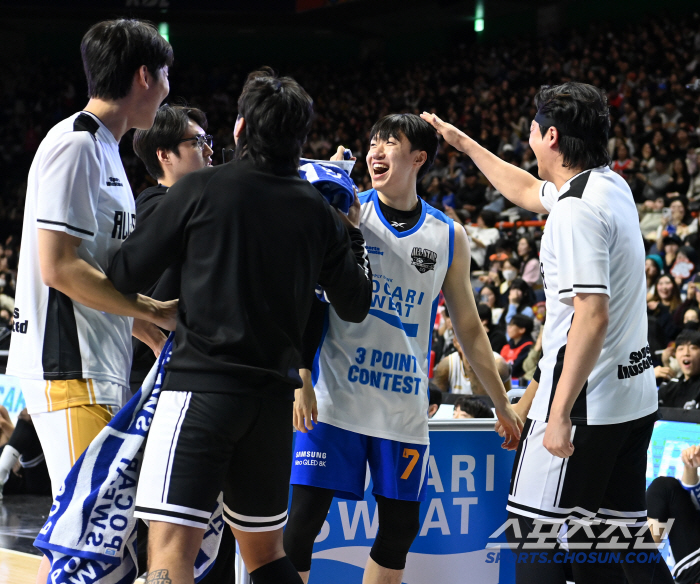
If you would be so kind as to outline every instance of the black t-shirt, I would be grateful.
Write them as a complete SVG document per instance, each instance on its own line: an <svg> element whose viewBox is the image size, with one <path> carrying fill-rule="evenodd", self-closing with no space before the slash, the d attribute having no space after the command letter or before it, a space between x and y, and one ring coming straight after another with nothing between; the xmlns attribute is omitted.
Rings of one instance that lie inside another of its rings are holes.
<svg viewBox="0 0 700 584"><path fill-rule="evenodd" d="M178 261L181 270L179 306L173 351L162 390L256 394L293 399L293 390L302 384L297 372L301 363L302 338L316 284L322 286L340 318L354 322L363 321L371 305L372 283L370 267L358 265L351 238L336 212L311 184L299 177L295 168L273 170L246 159L195 171L177 181L167 192L167 204L157 204L151 214L137 226L112 259L108 275L118 290L128 295L154 285L169 266Z"/></svg>
<svg viewBox="0 0 700 584"><path fill-rule="evenodd" d="M658 393L659 405L664 407L683 408L687 404L694 401L693 409L698 408L698 402L700 398L700 374L688 379L683 379L662 384Z"/></svg>
<svg viewBox="0 0 700 584"><path fill-rule="evenodd" d="M422 205L417 201L416 205L413 210L405 211L395 209L383 203L379 197L377 197L382 215L391 224L393 228L400 232L408 231L414 227L418 222L422 213Z"/></svg>

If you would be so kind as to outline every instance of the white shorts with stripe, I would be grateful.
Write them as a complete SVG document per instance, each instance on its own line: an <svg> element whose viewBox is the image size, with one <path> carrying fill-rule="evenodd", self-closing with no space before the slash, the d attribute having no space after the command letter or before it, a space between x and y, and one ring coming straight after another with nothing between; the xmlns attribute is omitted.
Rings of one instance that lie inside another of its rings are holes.
<svg viewBox="0 0 700 584"><path fill-rule="evenodd" d="M515 514L555 522L563 522L570 519L597 518L640 527L646 523L646 476L647 450L656 417L655 413L639 419L618 424L573 426L571 440L574 446L574 454L565 460L552 454L542 445L547 422L527 420L514 464L507 509Z"/></svg>
<svg viewBox="0 0 700 584"><path fill-rule="evenodd" d="M41 405L32 412L28 409L41 443L51 480L54 497L72 466L99 432L105 427L120 408L122 397L128 390L117 384L89 379L48 381L20 379L20 384L25 400L29 404L28 396L34 396L34 403ZM96 402L99 396L114 395L113 404Z"/></svg>

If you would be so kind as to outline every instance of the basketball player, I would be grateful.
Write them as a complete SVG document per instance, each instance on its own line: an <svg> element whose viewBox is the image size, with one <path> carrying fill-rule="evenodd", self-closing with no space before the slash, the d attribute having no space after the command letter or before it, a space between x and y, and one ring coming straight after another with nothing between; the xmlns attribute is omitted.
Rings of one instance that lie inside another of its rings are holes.
<svg viewBox="0 0 700 584"><path fill-rule="evenodd" d="M263 70L250 73L240 97L234 135L237 159L227 164L189 173L168 189L166 204L160 204L124 244L109 268L117 289L130 293L152 284L173 261L181 262L181 292L175 345L148 438L136 498L136 517L150 519L149 546L149 580L192 584L194 563L208 522L220 492L224 492L224 517L232 528L253 584L300 583L298 574L283 552L282 529L286 522L293 429L291 425L294 389L302 384L299 376L301 340L316 283L321 284L342 318L360 322L367 314L371 300L371 274L360 229L346 228L338 215L310 183L298 177L299 158L314 114L310 96L292 79ZM359 222L358 200L345 220Z"/></svg>
<svg viewBox="0 0 700 584"><path fill-rule="evenodd" d="M374 188L360 195L362 210L360 224L373 265L373 300L369 316L361 323L349 324L340 319L332 306L325 309L322 338L313 362L311 379L297 392L295 404L296 445L292 475L293 493L289 524L284 533L285 550L304 580L308 582L313 543L322 526L334 496L357 500L363 498L367 462L371 468L380 526L365 569L364 583L400 583L409 549L419 530L419 502L425 499L428 455L428 359L440 289L444 292L455 331L472 366L495 405L497 414L507 432L505 446L515 448L521 423L510 406L496 367L489 341L479 319L469 279L470 253L464 229L454 229L453 221L418 198L415 183L428 171L436 154L439 139L433 128L414 114L397 114L384 117L372 127L367 161ZM324 465L305 465L306 458L323 456Z"/></svg>
<svg viewBox="0 0 700 584"><path fill-rule="evenodd" d="M172 49L152 25L136 20L114 20L94 24L82 39L81 50L90 99L84 109L51 128L36 153L29 173L13 329L7 372L20 378L22 390L45 454L54 496L74 462L121 406L129 375L132 331L157 352L166 338L153 323L170 330L175 326L175 303L161 303L140 295L125 296L117 291L105 275L109 262L134 227L134 199L117 149L121 137L131 128L150 128L159 105L169 92L168 67L172 62ZM43 559L39 580L45 582L49 563Z"/></svg>
<svg viewBox="0 0 700 584"><path fill-rule="evenodd" d="M522 538L508 529L510 543L522 544L541 522L570 523L568 541L598 549L608 524L572 530L579 518L593 518L627 524L634 536L646 522L645 481L647 449L657 414L657 396L647 341L644 265L645 255L632 194L626 182L609 169L608 139L609 119L605 93L592 86L573 82L541 89L535 99L538 110L532 123L529 142L537 158L541 180L491 154L459 130L428 113L422 114L451 145L468 154L497 190L519 206L538 213L550 213L542 241L540 259L547 306L547 321L543 339L543 356L528 395L534 395L516 457L508 505L511 518L520 522ZM542 550L537 563L516 563L516 581L521 584L562 581L562 563L540 561L554 551L545 544ZM626 578L631 584L672 582L666 563L637 563L633 557L622 564ZM576 582L619 582L622 576L616 564L586 563L572 565ZM623 531L615 533L630 552L643 551L633 547L634 538ZM651 534L646 530L643 543L651 544Z"/></svg>

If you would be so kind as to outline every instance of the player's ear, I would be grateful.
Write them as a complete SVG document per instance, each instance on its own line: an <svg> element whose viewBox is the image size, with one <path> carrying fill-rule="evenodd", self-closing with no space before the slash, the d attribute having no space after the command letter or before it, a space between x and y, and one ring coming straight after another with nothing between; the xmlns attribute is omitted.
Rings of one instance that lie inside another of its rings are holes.
<svg viewBox="0 0 700 584"><path fill-rule="evenodd" d="M423 151L420 151L416 156L414 160L414 164L416 164L419 168L426 163L427 159L427 152Z"/></svg>
<svg viewBox="0 0 700 584"><path fill-rule="evenodd" d="M133 82L131 87L138 86L144 89L148 89L150 84L153 82L153 79L145 65L142 65L134 74Z"/></svg>
<svg viewBox="0 0 700 584"><path fill-rule="evenodd" d="M245 118L239 116L236 121L233 133L235 143L238 141L244 130L246 125Z"/></svg>
<svg viewBox="0 0 700 584"><path fill-rule="evenodd" d="M167 165L168 166L173 164L171 158L173 153L163 148L159 148L155 151L158 158L159 163L163 166Z"/></svg>

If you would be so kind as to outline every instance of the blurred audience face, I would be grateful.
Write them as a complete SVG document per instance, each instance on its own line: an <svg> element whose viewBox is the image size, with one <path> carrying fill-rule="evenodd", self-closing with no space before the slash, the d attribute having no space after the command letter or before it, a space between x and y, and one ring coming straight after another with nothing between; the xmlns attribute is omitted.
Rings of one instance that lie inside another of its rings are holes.
<svg viewBox="0 0 700 584"><path fill-rule="evenodd" d="M529 242L526 238L522 238L518 241L517 248L517 254L522 258L526 257L531 251Z"/></svg>
<svg viewBox="0 0 700 584"><path fill-rule="evenodd" d="M685 324L689 322L700 322L700 318L698 312L695 308L690 308L684 313L683 322Z"/></svg>
<svg viewBox="0 0 700 584"><path fill-rule="evenodd" d="M496 303L496 297L494 293L488 288L482 288L480 295L480 302L487 305L491 308L494 308Z"/></svg>
<svg viewBox="0 0 700 584"><path fill-rule="evenodd" d="M508 335L515 343L519 342L525 333L526 329L518 326L511 321L507 326L507 331Z"/></svg>
<svg viewBox="0 0 700 584"><path fill-rule="evenodd" d="M663 276L657 281L656 287L659 297L663 300L670 300L673 292L673 284L668 276Z"/></svg>
<svg viewBox="0 0 700 584"><path fill-rule="evenodd" d="M662 211L664 207L665 201L663 197L657 197L654 201L653 206L653 210L656 212L660 212Z"/></svg>
<svg viewBox="0 0 700 584"><path fill-rule="evenodd" d="M658 266L654 260L650 259L646 259L645 264L645 273L647 277L651 278L655 278L659 274L659 270Z"/></svg>
<svg viewBox="0 0 700 584"><path fill-rule="evenodd" d="M686 344L676 347L676 358L679 364L681 371L686 379L694 376L700 374L700 347L690 344Z"/></svg>
<svg viewBox="0 0 700 584"><path fill-rule="evenodd" d="M455 407L453 411L453 419L471 419L475 418L473 416L457 407Z"/></svg>
<svg viewBox="0 0 700 584"><path fill-rule="evenodd" d="M685 215L685 209L684 204L677 200L672 202L669 206L671 210L671 218L672 222L676 223L682 221Z"/></svg>
<svg viewBox="0 0 700 584"><path fill-rule="evenodd" d="M669 242L664 245L664 254L667 255L674 256L677 254L679 247L677 243L673 242Z"/></svg>

